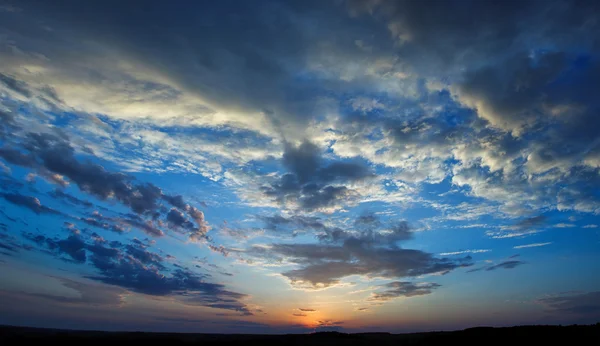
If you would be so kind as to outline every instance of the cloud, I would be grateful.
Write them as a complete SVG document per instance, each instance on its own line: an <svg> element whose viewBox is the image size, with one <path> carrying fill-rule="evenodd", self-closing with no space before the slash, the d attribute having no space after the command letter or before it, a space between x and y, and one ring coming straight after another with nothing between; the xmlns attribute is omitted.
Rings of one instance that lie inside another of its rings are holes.
<svg viewBox="0 0 600 346"><path fill-rule="evenodd" d="M521 220L511 227L511 229L528 229L540 225L546 221L546 217L543 215L532 217Z"/></svg>
<svg viewBox="0 0 600 346"><path fill-rule="evenodd" d="M284 174L275 181L262 188L264 194L268 197L272 197L278 203L285 207L289 205L305 210L325 210L331 208L337 208L337 204L344 203L357 196L357 192L343 184L361 181L373 177L373 173L365 165L349 162L336 162L325 165L320 155L320 149L314 144L306 140L296 146L286 142L282 160L289 173Z"/></svg>
<svg viewBox="0 0 600 346"><path fill-rule="evenodd" d="M539 247L546 246L552 244L552 242L547 242L543 243L536 243L521 245L512 247L515 249L530 248L535 247Z"/></svg>
<svg viewBox="0 0 600 346"><path fill-rule="evenodd" d="M559 223L554 225L555 228L571 228L576 227L576 225L567 223Z"/></svg>
<svg viewBox="0 0 600 346"><path fill-rule="evenodd" d="M185 218L184 213L174 208L172 208L167 214L166 220L173 226L175 227L188 228L193 228L193 224Z"/></svg>
<svg viewBox="0 0 600 346"><path fill-rule="evenodd" d="M74 205L83 206L89 208L93 207L94 206L91 202L83 200L82 200L62 191L58 189L48 193L51 197L58 199L62 199Z"/></svg>
<svg viewBox="0 0 600 346"><path fill-rule="evenodd" d="M300 311L305 312L316 312L317 310L310 308L299 308Z"/></svg>
<svg viewBox="0 0 600 346"><path fill-rule="evenodd" d="M371 214L366 214L358 217L354 222L355 226L357 226L376 227L380 225L380 221L377 215Z"/></svg>
<svg viewBox="0 0 600 346"><path fill-rule="evenodd" d="M64 278L56 278L61 282L63 286L74 290L78 292L79 296L75 297L54 295L38 293L29 293L28 295L56 302L62 304L73 304L91 306L121 306L124 302L123 298L127 295L127 291L118 287L84 283Z"/></svg>
<svg viewBox="0 0 600 346"><path fill-rule="evenodd" d="M61 215L62 213L56 210L43 205L38 198L29 196L22 195L18 193L0 193L0 197L15 205L25 207L37 214L50 214Z"/></svg>
<svg viewBox="0 0 600 346"><path fill-rule="evenodd" d="M152 218L149 221L139 217L129 217L120 221L154 236L162 236L164 232L156 227L155 220L161 216L161 200L183 207L183 211L173 208L164 216L166 221L173 227L185 230L191 239L196 240L204 238L210 228L205 220L203 212L185 203L181 196L172 196L164 194L160 188L150 183L135 183L133 177L120 173L110 172L100 165L90 162L80 162L75 156L75 150L65 135L61 136L47 133L27 133L23 143L16 143L28 151L28 157L32 157L33 163L27 162L28 166L38 170L52 172L68 179L76 184L82 192L92 195L101 200L115 199L139 216ZM3 198L28 207L37 213L44 212L52 213L51 209L40 205L39 200L13 194L9 195L4 194ZM48 195L56 198L60 198L73 204L88 207L92 206L89 202L81 200L61 191L56 190ZM106 228L107 224L101 224L91 219L84 219L85 222L97 227ZM196 226L184 217L184 211L196 222Z"/></svg>
<svg viewBox="0 0 600 346"><path fill-rule="evenodd" d="M475 249L471 250L464 250L453 252L440 253L439 255L442 256L448 256L459 255L467 253L484 253L492 251L491 249Z"/></svg>
<svg viewBox="0 0 600 346"><path fill-rule="evenodd" d="M131 244L105 245L100 238L93 238L89 241L79 234L72 235L65 239L53 239L40 235L25 233L26 238L58 255L67 255L70 261L81 264L88 263L98 272L85 277L88 279L123 288L133 292L155 296L167 296L175 298L187 305L199 305L219 309L233 310L245 315L252 315L252 313L241 300L248 296L243 294L227 290L224 285L205 281L206 277L176 266L171 271L163 263L163 257L148 250L146 245L135 238Z"/></svg>
<svg viewBox="0 0 600 346"><path fill-rule="evenodd" d="M583 228L598 228L598 225L594 224L590 224L583 226Z"/></svg>
<svg viewBox="0 0 600 346"><path fill-rule="evenodd" d="M521 261L513 260L509 260L511 261L505 261L495 265L490 266L485 269L487 271L492 271L498 269L512 269L517 267L518 266L525 264L525 262Z"/></svg>
<svg viewBox="0 0 600 346"><path fill-rule="evenodd" d="M433 290L434 290L442 286L435 283L418 283L394 281L379 287L386 288L382 291L373 293L369 299L373 301L386 301L400 297L411 297L431 294Z"/></svg>
<svg viewBox="0 0 600 346"><path fill-rule="evenodd" d="M317 321L317 324L314 329L315 332L339 332L345 329L341 326L345 323L342 321L338 321L332 320L326 319L328 320L321 320Z"/></svg>
<svg viewBox="0 0 600 346"><path fill-rule="evenodd" d="M307 315L303 313L293 313L292 315L296 317L306 317Z"/></svg>
<svg viewBox="0 0 600 346"><path fill-rule="evenodd" d="M360 275L368 277L381 277L390 278L413 277L429 274L446 273L458 268L472 265L470 256L455 259L437 258L430 254L419 250L404 249L397 246L397 242L409 239L412 234L405 223L400 222L394 227L386 232L375 232L371 230L355 234L347 233L328 244L272 244L266 247L254 246L247 251L248 255L269 260L286 261L301 267L281 273L294 284L301 287L316 288L327 287L338 284L342 278L353 275Z"/></svg>
<svg viewBox="0 0 600 346"><path fill-rule="evenodd" d="M592 317L596 317L600 316L600 292L592 292L582 293L567 295L562 295L554 296L538 299L537 302L547 307L550 312L562 315L567 314L571 315L572 314Z"/></svg>

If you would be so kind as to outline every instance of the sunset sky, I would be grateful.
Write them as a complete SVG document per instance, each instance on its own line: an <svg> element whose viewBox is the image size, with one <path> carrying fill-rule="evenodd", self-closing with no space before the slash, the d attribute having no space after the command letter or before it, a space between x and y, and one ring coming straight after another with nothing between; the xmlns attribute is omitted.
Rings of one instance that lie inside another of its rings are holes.
<svg viewBox="0 0 600 346"><path fill-rule="evenodd" d="M485 325L600 323L600 1L389 1L385 0L219 1L34 1L0 0L0 324L77 329L233 333L303 333L323 330L404 332L457 329Z"/></svg>

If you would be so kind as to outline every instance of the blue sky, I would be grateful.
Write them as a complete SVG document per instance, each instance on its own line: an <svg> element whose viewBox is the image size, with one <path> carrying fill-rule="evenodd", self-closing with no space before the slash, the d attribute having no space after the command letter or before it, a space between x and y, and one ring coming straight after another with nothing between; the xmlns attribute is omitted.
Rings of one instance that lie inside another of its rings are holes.
<svg viewBox="0 0 600 346"><path fill-rule="evenodd" d="M0 324L83 329L243 333L300 333L321 330L410 332L490 325L596 323L600 317L600 137L598 4L594 2L542 1L362 1L237 1L168 3L159 1L0 1Z"/></svg>

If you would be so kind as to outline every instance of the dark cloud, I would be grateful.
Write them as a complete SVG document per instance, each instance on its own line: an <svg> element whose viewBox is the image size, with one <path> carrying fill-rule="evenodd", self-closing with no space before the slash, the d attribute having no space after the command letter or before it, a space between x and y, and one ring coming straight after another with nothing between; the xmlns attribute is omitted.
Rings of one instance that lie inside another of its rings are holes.
<svg viewBox="0 0 600 346"><path fill-rule="evenodd" d="M172 196L170 195L163 194L162 197L165 200L173 206L181 210L186 210L190 207L185 202L183 196L179 195Z"/></svg>
<svg viewBox="0 0 600 346"><path fill-rule="evenodd" d="M498 269L512 269L517 267L518 266L525 264L525 262L516 260L511 260L509 261L505 261L501 263L487 267L485 271L490 271Z"/></svg>
<svg viewBox="0 0 600 346"><path fill-rule="evenodd" d="M411 297L431 294L433 290L434 290L442 286L435 283L420 283L406 282L394 281L396 282L391 282L380 287L385 288L385 291L377 292L373 293L370 300L377 301L385 301L400 297Z"/></svg>
<svg viewBox="0 0 600 346"><path fill-rule="evenodd" d="M5 74L1 73L0 74L0 83L2 83L7 87L12 90L24 96L28 97L32 96L28 86L23 82Z"/></svg>
<svg viewBox="0 0 600 346"><path fill-rule="evenodd" d="M315 328L315 332L334 332L332 331L339 332L345 329L341 326L345 323L343 321L327 320L319 320L318 322L317 320L317 325Z"/></svg>
<svg viewBox="0 0 600 346"><path fill-rule="evenodd" d="M294 313L291 315L298 317L306 317L307 315L303 313Z"/></svg>
<svg viewBox="0 0 600 346"><path fill-rule="evenodd" d="M58 189L48 193L51 197L58 199L62 199L74 205L83 206L89 208L93 207L94 206L91 202L83 200L82 200L62 191Z"/></svg>
<svg viewBox="0 0 600 346"><path fill-rule="evenodd" d="M245 253L251 256L279 262L285 261L297 264L300 268L281 273L299 286L324 287L336 284L343 278L352 275L377 276L390 278L413 277L426 274L439 273L446 273L457 268L471 266L471 258L467 257L454 260L446 258L436 258L431 254L421 251L400 248L398 243L412 238L413 234L407 222L403 221L397 222L377 228L369 228L358 231L346 231L339 228L328 228L317 219L292 217L273 216L261 218L274 227L292 224L305 224L318 231L317 236L322 244L272 244L268 246L254 246Z"/></svg>
<svg viewBox="0 0 600 346"><path fill-rule="evenodd" d="M373 223L368 227L363 227L363 230L353 232L345 231L336 227L327 227L323 229L323 232L318 234L317 238L322 241L329 242L337 242L352 239L357 239L365 244L378 245L385 245L395 247L397 242L412 239L413 235L412 231L409 225L405 220L386 225L382 225L380 222Z"/></svg>
<svg viewBox="0 0 600 346"><path fill-rule="evenodd" d="M42 205L39 199L35 197L28 196L22 195L18 193L0 193L0 197L4 198L4 199L13 204L20 206L25 207L37 214L52 214L61 215L62 213L46 206Z"/></svg>
<svg viewBox="0 0 600 346"><path fill-rule="evenodd" d="M123 246L120 242L112 242L107 246L105 241L97 236L90 237L91 241L86 241L81 234L74 234L64 239L53 239L40 235L25 233L24 237L39 245L48 249L57 256L66 255L70 261L78 263L88 263L97 270L98 274L86 277L93 280L116 286L139 293L157 296L172 296L189 305L198 305L220 309L234 310L244 315L252 315L251 311L241 301L246 295L227 290L224 285L207 282L204 277L178 266L173 270L168 270L163 263L163 257L148 250L147 245L135 238L131 243Z"/></svg>
<svg viewBox="0 0 600 346"><path fill-rule="evenodd" d="M331 207L357 196L357 192L342 184L364 180L374 176L370 169L362 164L346 162L337 162L325 165L321 157L320 149L312 143L305 140L298 147L286 142L283 158L283 163L289 172L281 176L278 180L262 188L265 195L272 197L279 203L285 205L292 203L305 210L314 210Z"/></svg>
<svg viewBox="0 0 600 346"><path fill-rule="evenodd" d="M138 244L134 245L129 244L125 245L125 249L126 253L130 255L142 263L146 265L153 265L160 269L164 268L162 264L163 258L159 255L151 252L145 249L145 247Z"/></svg>
<svg viewBox="0 0 600 346"><path fill-rule="evenodd" d="M365 214L367 215L362 215L357 218L354 222L355 226L364 227L376 227L380 225L380 221L378 217L376 215L372 214Z"/></svg>
<svg viewBox="0 0 600 346"><path fill-rule="evenodd" d="M543 215L533 217L524 219L518 222L514 225L515 228L520 229L528 229L542 224L546 221L546 217Z"/></svg>
<svg viewBox="0 0 600 346"><path fill-rule="evenodd" d="M313 180L321 164L320 149L314 144L308 141L304 141L297 147L289 143L285 143L285 149L282 160L285 167L296 176L299 183L303 184Z"/></svg>
<svg viewBox="0 0 600 346"><path fill-rule="evenodd" d="M151 70L164 71L178 88L146 80L134 80L145 90L157 90L167 101L176 102L183 92L202 96L206 104L200 111L213 113L212 107L233 112L242 110L255 114L266 114L271 126L298 124L305 125L316 115L314 110L319 100L314 90L295 80L295 69L304 67L311 54L310 44L325 36L335 37L336 30L344 27L336 21L329 21L328 13L340 14L336 4L325 3L316 8L295 2L264 2L259 5L229 1L205 7L199 4L176 5L166 8L160 1L149 1L144 4L147 10L142 16L133 4L104 3L83 5L76 1L66 1L62 7L32 0L25 5L19 20L8 18L6 23L16 30L23 29L22 20L34 21L42 17L48 25L60 27L72 37L94 37L99 44L123 52L129 60L141 63ZM49 48L48 56L66 69L73 58L61 50ZM301 23L319 17L325 25L320 25L318 32L307 27ZM54 36L37 28L29 28L32 33L49 39ZM155 27L156 22L163 28L169 28L169 34L163 37L164 32ZM120 9L116 15L110 9L118 5ZM340 20L351 20L343 15ZM103 79L94 75L90 79ZM179 37L175 42L170 38ZM345 40L352 44L354 40Z"/></svg>
<svg viewBox="0 0 600 346"><path fill-rule="evenodd" d="M136 183L134 178L125 174L109 172L99 165L91 162L82 162L75 158L75 150L68 141L66 135L59 136L45 133L29 133L25 142L19 144L29 153L24 153L6 149L2 155L10 158L12 163L34 167L45 174L51 176L55 175L67 178L78 186L80 190L90 194L102 200L115 199L131 209L137 216L131 216L118 220L107 218L101 221L98 217L81 219L85 222L93 226L110 230L121 233L123 230L122 223L142 230L148 234L161 237L164 233L154 223L164 209L160 203L161 199L185 211L196 224L186 219L183 211L173 208L166 213L165 219L172 227L186 230L190 238L194 240L206 238L206 234L210 228L204 218L203 212L185 203L183 197L177 196L165 195L159 187L149 183ZM2 197L28 207L38 213L45 212L51 212L49 208L37 205L36 201L30 198L12 194ZM91 203L77 198L59 190L48 193L52 197L62 199L72 204L91 208ZM153 218L147 221L141 216Z"/></svg>
<svg viewBox="0 0 600 346"><path fill-rule="evenodd" d="M31 155L23 153L17 150L10 148L4 147L0 149L0 156L6 161L12 164L27 167L33 167L36 163L35 158Z"/></svg>
<svg viewBox="0 0 600 346"><path fill-rule="evenodd" d="M249 250L249 255L279 261L285 260L300 265L301 268L287 271L282 274L298 285L315 287L335 285L343 278L352 275L377 276L389 278L414 277L421 275L436 273L445 273L460 267L466 267L472 265L470 256L454 260L443 258L435 258L431 254L417 250L403 249L390 242L381 243L376 238L368 237L347 237L340 245L302 244L272 244L269 248L259 247L254 247Z"/></svg>
<svg viewBox="0 0 600 346"><path fill-rule="evenodd" d="M316 310L311 308L299 308L300 311L305 312L316 312Z"/></svg>
<svg viewBox="0 0 600 346"><path fill-rule="evenodd" d="M91 194L103 200L110 198L114 198L130 208L138 214L151 214L158 209L157 200L163 196L159 188L151 184L131 184L132 178L124 174L107 172L102 166L90 162L82 163L75 158L72 146L66 141L53 135L31 133L25 147L40 158L42 166L52 172L60 174L70 179L83 191Z"/></svg>
<svg viewBox="0 0 600 346"><path fill-rule="evenodd" d="M194 224L185 218L184 213L174 208L172 208L167 214L167 220L171 225L175 227L188 229L193 228Z"/></svg>
<svg viewBox="0 0 600 346"><path fill-rule="evenodd" d="M7 256L12 256L20 251L23 247L16 241L15 237L10 235L11 234L0 233L0 249L5 250L1 252L1 253Z"/></svg>
<svg viewBox="0 0 600 346"><path fill-rule="evenodd" d="M543 113L543 104L544 90L549 83L555 80L566 66L566 61L564 53L549 53L541 56L537 62L533 65L530 57L525 54L512 59L507 60L502 68L496 65L487 66L477 70L468 72L463 76L464 80L454 88L460 99L468 105L478 110L478 114L495 126L504 129L520 131L522 127L533 125L539 115Z"/></svg>
<svg viewBox="0 0 600 346"><path fill-rule="evenodd" d="M120 306L123 302L123 298L128 292L118 287L93 284L88 284L64 278L56 278L61 282L63 286L77 291L79 295L75 297L69 296L62 296L38 293L29 293L29 295L62 304L73 304L91 306Z"/></svg>
<svg viewBox="0 0 600 346"><path fill-rule="evenodd" d="M258 216L257 218L262 221L263 221L265 225L265 229L276 231L282 230L288 227L295 227L304 229L321 230L328 228L322 223L320 218L308 216L299 215L295 215L287 218L280 215L273 215L271 216Z"/></svg>
<svg viewBox="0 0 600 346"><path fill-rule="evenodd" d="M537 42L553 41L559 48L575 47L579 45L588 46L593 37L579 37L582 29L581 24L591 21L589 31L598 25L593 20L597 15L598 4L592 1L583 1L571 4L558 1L482 2L476 0L464 1L442 1L431 3L389 0L379 1L360 1L348 1L350 11L357 14L368 14L386 21L391 33L403 44L400 50L406 58L423 74L444 74L444 69L456 68L460 66L467 66L471 63L505 58L515 51L526 47L529 42L535 38Z"/></svg>
<svg viewBox="0 0 600 346"><path fill-rule="evenodd" d="M537 302L547 307L550 312L562 315L566 314L570 315L572 314L596 318L596 321L600 316L600 291L591 292L575 294L554 296L538 299Z"/></svg>

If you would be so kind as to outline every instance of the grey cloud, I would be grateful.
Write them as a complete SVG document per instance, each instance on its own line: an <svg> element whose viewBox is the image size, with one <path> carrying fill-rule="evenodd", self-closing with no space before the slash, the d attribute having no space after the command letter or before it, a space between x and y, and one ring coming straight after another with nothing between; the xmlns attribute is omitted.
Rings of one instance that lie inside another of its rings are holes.
<svg viewBox="0 0 600 346"><path fill-rule="evenodd" d="M303 141L300 145L296 147L290 143L285 143L285 149L282 160L287 169L297 177L299 183L302 184L311 181L316 174L317 170L321 166L320 150L316 145L308 141Z"/></svg>
<svg viewBox="0 0 600 346"><path fill-rule="evenodd" d="M372 214L365 214L367 215L362 215L357 218L353 223L357 226L364 226L371 227L375 226L375 227L380 225L380 221L378 217L376 215Z"/></svg>
<svg viewBox="0 0 600 346"><path fill-rule="evenodd" d="M4 199L13 204L20 206L25 207L37 214L54 214L58 215L63 214L56 210L43 205L41 203L38 198L29 196L22 195L18 193L0 193L0 197L4 198Z"/></svg>
<svg viewBox="0 0 600 346"><path fill-rule="evenodd" d="M24 96L28 97L32 96L28 86L23 82L5 74L1 73L0 74L0 83L2 83L7 87L12 90Z"/></svg>
<svg viewBox="0 0 600 346"><path fill-rule="evenodd" d="M181 210L185 210L189 207L185 202L183 196L179 195L175 195L175 196L163 194L162 197L165 200L175 207Z"/></svg>
<svg viewBox="0 0 600 346"><path fill-rule="evenodd" d="M600 291L594 291L596 292L591 292L575 294L554 296L538 299L537 302L547 307L550 312L562 315L565 314L572 314L600 318Z"/></svg>
<svg viewBox="0 0 600 346"><path fill-rule="evenodd" d="M187 220L182 212L174 208L172 208L167 214L167 221L172 225L176 227L187 228L193 228L193 224L188 220Z"/></svg>
<svg viewBox="0 0 600 346"><path fill-rule="evenodd" d="M26 154L19 151L11 148L4 147L0 149L0 157L1 157L8 162L17 165L27 167L32 167L36 164L35 158L31 155Z"/></svg>
<svg viewBox="0 0 600 346"><path fill-rule="evenodd" d="M521 220L514 225L515 228L520 229L526 229L537 226L542 224L546 221L546 217L543 215L532 217Z"/></svg>
<svg viewBox="0 0 600 346"><path fill-rule="evenodd" d="M345 323L343 321L339 321L331 320L327 319L329 320L321 320L317 321L317 325L315 328L315 332L330 332L334 331L339 332L345 329L341 326Z"/></svg>
<svg viewBox="0 0 600 346"><path fill-rule="evenodd" d="M20 244L15 237L7 233L0 233L0 249L5 251L1 251L0 253L6 256L13 256L18 253L23 249L27 250L31 249L26 245ZM2 229L5 231L7 229Z"/></svg>
<svg viewBox="0 0 600 346"><path fill-rule="evenodd" d="M133 4L104 3L83 5L76 1L65 3L63 7L34 1L25 5L23 11L17 16L3 18L7 26L18 32L31 33L29 39L42 38L64 44L52 34L34 26L25 31L22 24L25 20L34 24L41 17L47 25L61 28L61 32L77 43L79 37L93 37L99 46L112 48L133 62L153 71L161 71L177 88L150 81L138 80L128 81L140 88L159 91L161 97L176 103L182 93L201 96L207 105L195 107L202 112L212 114L214 108L235 112L243 110L255 115L260 113L270 118L269 125L283 129L292 124L306 124L315 115L314 110L319 101L314 91L295 81L295 69L303 68L311 53L310 44L323 36L334 37L338 28L344 27L337 22L328 20L330 14L339 14L339 9L333 4L325 3L314 9L296 2L263 2L259 5L227 1L207 7L199 4L166 7L158 1L145 2L147 10L142 16ZM39 44L45 48L44 54L55 64L70 72L68 67L75 58L51 44ZM313 20L317 16L324 23L317 32L303 24L308 20ZM86 78L102 80L103 75L99 73ZM118 5L120 9L117 14L110 9ZM168 28L166 36L162 28ZM351 20L342 16L340 20Z"/></svg>
<svg viewBox="0 0 600 346"><path fill-rule="evenodd" d="M391 282L382 286L380 286L386 290L373 293L370 300L377 301L385 301L400 297L411 297L431 294L433 290L434 290L442 286L435 283L419 283L395 281L396 282Z"/></svg>
<svg viewBox="0 0 600 346"><path fill-rule="evenodd" d="M321 157L320 148L305 139L300 145L296 146L286 142L283 163L289 172L281 176L278 180L263 188L264 194L271 197L284 206L290 202L298 204L301 209L308 210L317 210L323 208L333 207L340 203L357 196L357 192L344 185L351 182L364 180L374 176L368 167L357 163L337 162L325 165Z"/></svg>
<svg viewBox="0 0 600 346"><path fill-rule="evenodd" d="M81 190L91 194L103 200L112 197L129 207L135 212L140 214L153 212L158 208L157 201L162 195L161 189L151 184L131 185L132 178L124 174L107 172L102 166L92 163L82 163L75 159L74 150L69 143L55 136L44 134L35 134L31 133L29 142L25 146L40 158L44 167L51 171L67 177L78 185Z"/></svg>
<svg viewBox="0 0 600 346"><path fill-rule="evenodd" d="M525 264L525 262L516 260L509 260L511 261L506 261L486 268L486 271L490 271L498 269L512 269L517 267L518 266Z"/></svg>
<svg viewBox="0 0 600 346"><path fill-rule="evenodd" d="M385 0L383 1L348 1L349 9L358 14L368 14L386 21L391 33L403 43L400 49L404 56L418 68L420 73L444 74L444 70L466 66L478 62L505 58L515 51L524 48L534 38L542 42L550 41L562 48L588 45L592 38L579 36L582 30L581 24L592 20L590 30L598 24L592 21L596 17L598 5L592 1L583 1L573 5L559 1L481 2L476 0L464 1L443 1L431 3Z"/></svg>
<svg viewBox="0 0 600 346"><path fill-rule="evenodd" d="M541 56L536 65L532 66L531 59L525 54L514 59L508 60L502 69L495 65L478 70L469 72L463 76L464 80L453 88L459 99L467 105L477 109L479 115L487 120L493 125L503 129L521 131L521 127L533 125L537 117L543 112L544 90L549 83L553 81L566 66L566 60L563 53L550 53Z"/></svg>
<svg viewBox="0 0 600 346"><path fill-rule="evenodd" d="M310 308L299 308L300 311L305 312L314 312L317 310Z"/></svg>
<svg viewBox="0 0 600 346"><path fill-rule="evenodd" d="M436 258L431 254L421 251L400 248L398 243L412 238L412 232L407 222L403 221L393 223L389 225L369 228L359 231L346 231L335 227L331 228L324 225L317 219L292 217L288 218L277 216L261 218L274 226L293 224L308 224L313 230L320 231L316 238L324 243L318 244L272 244L268 246L254 246L246 251L248 255L278 262L285 261L296 264L301 267L281 273L297 285L317 287L337 284L342 278L352 275L362 275L370 277L379 276L390 278L411 277L434 273L446 273L457 268L471 266L470 256L454 260L446 258Z"/></svg>
<svg viewBox="0 0 600 346"><path fill-rule="evenodd" d="M446 273L455 269L472 265L470 256L454 260L443 258L435 258L431 254L417 250L403 249L389 243L384 245L376 243L367 238L358 238L350 237L340 245L300 244L274 244L269 248L253 247L248 254L259 257L280 260L284 259L293 263L300 265L300 269L296 269L281 273L294 283L316 287L333 285L343 278L352 275L377 276L389 278L412 277L435 273Z"/></svg>
<svg viewBox="0 0 600 346"><path fill-rule="evenodd" d="M58 189L48 193L51 197L58 199L63 199L71 204L83 206L89 208L93 207L92 203L88 201L82 200L62 191Z"/></svg>
<svg viewBox="0 0 600 346"><path fill-rule="evenodd" d="M247 295L227 290L222 284L206 282L205 277L179 267L169 271L163 263L163 257L150 251L141 241L134 239L131 244L123 245L119 243L111 243L107 247L99 237L92 237L92 242L86 241L81 235L75 234L65 239L53 239L40 235L25 233L25 237L38 245L49 249L52 254L69 256L70 260L77 263L88 263L97 270L98 274L86 276L86 278L140 293L157 296L171 296L189 305L198 305L220 309L234 310L244 315L252 315L250 311L241 300Z"/></svg>
<svg viewBox="0 0 600 346"><path fill-rule="evenodd" d="M323 228L323 232L317 235L318 240L328 242L337 242L349 240L357 240L366 244L375 245L383 245L395 247L397 242L412 239L413 235L412 230L406 221L399 221L384 225L378 221L370 224L369 227L363 227L361 231L357 231L353 232L345 231L337 227L329 227ZM355 225L360 225L365 223L355 221Z"/></svg>
<svg viewBox="0 0 600 346"><path fill-rule="evenodd" d="M160 188L150 183L135 183L133 178L125 174L110 172L100 165L90 162L81 162L75 158L75 151L65 135L61 137L50 134L29 133L25 142L19 144L29 152L18 155L26 155L34 161L13 159L20 156L13 153L9 155L15 164L20 163L35 167L40 170L62 175L77 185L81 191L88 193L102 200L114 198L131 209L134 213L155 219L161 215L161 208L160 201L164 200L175 206L181 207L196 222L196 226L190 221L185 218L182 211L174 208L166 214L166 220L173 226L184 229L188 232L191 239L204 238L209 229L208 225L204 219L204 214L199 210L186 204L181 196L173 196L164 194ZM153 220L145 220L139 217L128 217L119 221L142 230L153 236L161 236L165 233L154 225ZM63 199L73 204L89 207L91 203L81 200L56 189L50 196ZM82 221L94 226L121 232L122 228L117 221L112 225L88 218ZM28 205L38 212L51 212L48 208L41 206L36 206L35 200L29 200L11 195L7 197L14 201L19 201Z"/></svg>
<svg viewBox="0 0 600 346"><path fill-rule="evenodd" d="M56 278L66 287L74 290L79 293L79 297L62 296L37 293L30 293L29 295L63 304L76 304L94 306L120 306L123 302L123 298L128 292L118 287L110 286L100 286L96 284L88 284L64 278Z"/></svg>

